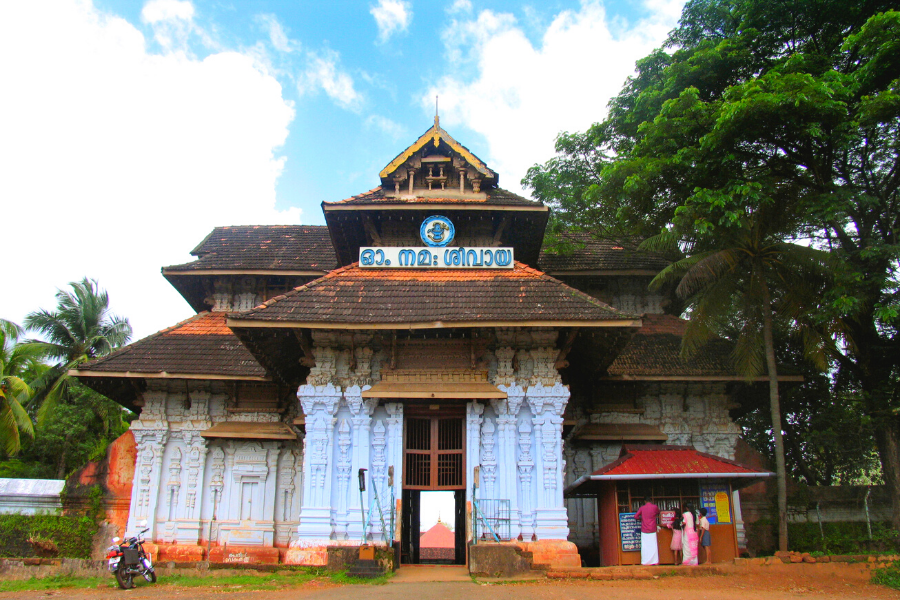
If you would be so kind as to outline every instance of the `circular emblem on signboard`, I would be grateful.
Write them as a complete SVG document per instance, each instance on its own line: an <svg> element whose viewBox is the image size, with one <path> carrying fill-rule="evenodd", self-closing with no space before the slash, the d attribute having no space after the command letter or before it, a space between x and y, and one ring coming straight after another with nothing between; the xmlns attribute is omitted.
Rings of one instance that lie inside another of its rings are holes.
<svg viewBox="0 0 900 600"><path fill-rule="evenodd" d="M420 235L422 240L427 246L436 247L442 247L447 245L454 239L455 233L455 227L449 219L443 216L434 215L429 217L424 220L420 228Z"/></svg>

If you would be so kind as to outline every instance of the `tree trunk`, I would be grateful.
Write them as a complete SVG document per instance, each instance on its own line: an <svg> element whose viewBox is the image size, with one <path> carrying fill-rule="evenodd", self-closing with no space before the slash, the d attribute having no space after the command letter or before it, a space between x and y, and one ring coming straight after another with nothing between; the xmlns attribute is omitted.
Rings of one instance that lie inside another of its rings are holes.
<svg viewBox="0 0 900 600"><path fill-rule="evenodd" d="M63 449L60 455L57 471L57 479L63 479L65 474L66 462L66 457L70 438L72 434L67 434L63 445Z"/></svg>
<svg viewBox="0 0 900 600"><path fill-rule="evenodd" d="M777 368L775 356L773 334L773 322L770 293L767 283L761 268L757 273L762 287L763 304L762 308L763 316L763 330L766 360L769 383L770 407L775 446L779 537L779 550L788 551L787 499L786 482L786 470L782 430Z"/></svg>
<svg viewBox="0 0 900 600"><path fill-rule="evenodd" d="M900 531L900 425L896 418L888 418L878 423L875 428L875 438L880 458L885 485L888 489L892 504L891 522L894 530Z"/></svg>

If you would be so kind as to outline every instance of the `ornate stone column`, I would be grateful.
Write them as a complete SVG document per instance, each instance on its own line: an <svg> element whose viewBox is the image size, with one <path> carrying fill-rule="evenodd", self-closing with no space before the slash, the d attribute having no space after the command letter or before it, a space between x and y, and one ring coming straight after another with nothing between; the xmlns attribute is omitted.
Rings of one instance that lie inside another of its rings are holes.
<svg viewBox="0 0 900 600"><path fill-rule="evenodd" d="M481 431L481 456L482 478L482 486L484 497L490 499L495 499L499 498L496 488L498 462L494 449L496 445L495 433L497 428L491 418L485 418Z"/></svg>
<svg viewBox="0 0 900 600"><path fill-rule="evenodd" d="M535 532L534 523L534 507L532 486L533 472L535 464L532 453L532 437L533 427L530 419L524 418L519 421L517 429L517 444L518 448L517 463L517 470L521 494L519 498L519 536L525 541L530 541Z"/></svg>
<svg viewBox="0 0 900 600"><path fill-rule="evenodd" d="M362 386L354 385L345 390L344 396L351 413L352 432L351 479L357 474L360 468L371 469L370 453L371 449L370 437L372 421L372 415L378 403L378 399L363 399L361 395L363 391L370 389L369 385ZM349 501L349 509L347 514L348 524L347 532L350 539L362 539L362 523L363 513L368 513L368 505L361 507L358 489L358 482L354 482L351 486ZM367 502L373 496L372 483L375 473L370 471L367 475L367 483L365 496Z"/></svg>
<svg viewBox="0 0 900 600"><path fill-rule="evenodd" d="M402 490L403 480L403 404L398 402L385 403L385 408L388 416L385 420L387 432L387 468L394 467L394 491L396 516L394 537L395 541L400 539Z"/></svg>
<svg viewBox="0 0 900 600"><path fill-rule="evenodd" d="M548 388L540 383L526 390L526 398L532 411L535 437L538 450L537 455L537 473L540 478L540 492L537 496L536 521L536 534L539 539L567 539L569 533L568 518L563 498L562 415L569 397L569 390L559 382Z"/></svg>
<svg viewBox="0 0 900 600"><path fill-rule="evenodd" d="M474 480L474 467L480 465L480 457L481 427L483 420L484 405L476 400L467 403L466 408L466 481L470 482L467 488L467 497L471 492L471 482ZM478 492L479 497L483 497L483 489ZM469 500L473 499L469 496Z"/></svg>
<svg viewBox="0 0 900 600"><path fill-rule="evenodd" d="M492 405L497 415L497 451L500 468L498 476L498 489L499 497L510 500L511 535L515 537L519 535L520 529L521 503L519 491L517 471L517 420L520 408L524 400L525 394L524 389L513 383L507 385L501 384L497 387L508 395L506 400L493 400ZM507 349L505 360L511 361L513 354L512 349Z"/></svg>
<svg viewBox="0 0 900 600"><path fill-rule="evenodd" d="M162 461L169 435L165 407L167 395L163 390L149 390L143 394L144 405L139 419L134 421L130 428L135 438L137 455L130 510L126 530L130 532L138 530L138 522L146 520L147 525L150 529L148 539L157 539L156 522L157 509L161 493Z"/></svg>
<svg viewBox="0 0 900 600"><path fill-rule="evenodd" d="M303 471L305 476L303 486L303 502L300 513L300 524L298 528L298 536L300 540L328 540L332 535L331 514L331 486L333 465L331 459L334 441L335 417L341 397L340 389L329 384L320 386L304 385L299 387L297 395L306 418L306 435L304 439L304 452Z"/></svg>

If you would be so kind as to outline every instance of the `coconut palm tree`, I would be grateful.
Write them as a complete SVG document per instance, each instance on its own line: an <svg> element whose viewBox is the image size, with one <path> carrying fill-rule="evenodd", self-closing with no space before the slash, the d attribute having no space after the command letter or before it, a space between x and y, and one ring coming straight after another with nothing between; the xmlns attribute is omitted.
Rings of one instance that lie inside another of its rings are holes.
<svg viewBox="0 0 900 600"><path fill-rule="evenodd" d="M23 334L22 328L16 324L0 318L0 448L8 457L17 454L21 448L22 436L34 437L33 422L23 406L31 399L32 390L25 380L27 374L40 359L41 355L40 349L32 344L18 343Z"/></svg>
<svg viewBox="0 0 900 600"><path fill-rule="evenodd" d="M87 361L104 356L114 349L127 343L130 339L132 331L127 319L110 314L108 292L99 288L96 280L85 278L80 281L70 283L71 291L57 290L57 308L51 311L43 309L28 314L25 319L25 325L28 330L39 333L44 338L33 342L54 365L31 384L35 392L34 402L39 404L38 419L39 424L60 398L66 395L69 382L68 371Z"/></svg>
<svg viewBox="0 0 900 600"><path fill-rule="evenodd" d="M770 408L775 447L780 550L788 550L786 475L778 378L773 331L775 318L784 319L803 335L807 354L820 369L827 367L826 334L811 324L811 315L824 287L826 254L810 247L786 241L783 232L792 230L786 224L785 205L767 199L753 206L742 204L740 196L724 202L718 197L715 202L688 204L676 220L672 229L645 241L641 248L656 251L679 249L684 255L656 276L651 285L654 289L677 281L676 294L687 302L691 318L683 340L682 353L689 358L707 341L731 325L739 328L734 353L736 369L746 378L768 375ZM722 213L728 214L726 219L718 218Z"/></svg>

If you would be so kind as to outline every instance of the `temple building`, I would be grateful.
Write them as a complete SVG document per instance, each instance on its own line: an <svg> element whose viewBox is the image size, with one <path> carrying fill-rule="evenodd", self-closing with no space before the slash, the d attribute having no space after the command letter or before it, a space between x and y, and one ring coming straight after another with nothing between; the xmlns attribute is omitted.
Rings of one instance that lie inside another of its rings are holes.
<svg viewBox="0 0 900 600"><path fill-rule="evenodd" d="M464 563L474 524L481 543L517 544L533 554L534 563L573 566L627 561L607 547L626 542L617 516L636 509L627 487L602 487L617 474L607 467L645 447L686 449L708 458L713 471L679 479L669 503L703 502L706 481L715 483L723 522L731 523L735 553L742 534L738 494L715 468L732 463L741 430L729 416L742 394L759 392L734 371L726 341L712 341L689 361L679 355L686 323L668 291L648 292L648 283L668 262L627 242L598 240L585 233L567 235L571 252L554 254L542 248L549 207L500 188L498 174L449 135L435 118L434 126L381 170L377 188L350 198L322 204L326 226L217 226L192 252L194 262L162 268L162 274L197 312L191 318L72 371L81 381L140 414L131 427L135 456L127 529L146 519L161 556L219 560L325 565L329 547L393 543L403 563L419 562L421 497L435 489L455 493L455 562ZM670 477L645 460L631 476L655 497L654 477ZM612 494L607 513L597 507L606 492Z"/></svg>

